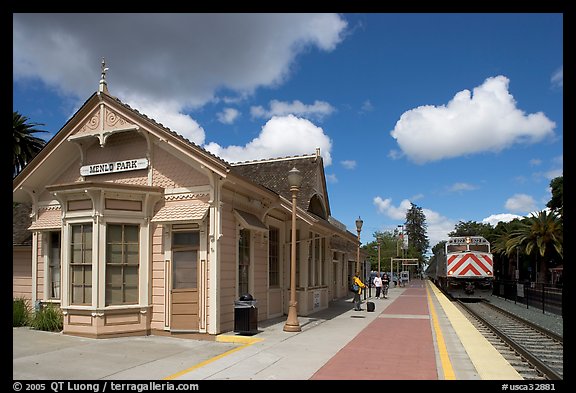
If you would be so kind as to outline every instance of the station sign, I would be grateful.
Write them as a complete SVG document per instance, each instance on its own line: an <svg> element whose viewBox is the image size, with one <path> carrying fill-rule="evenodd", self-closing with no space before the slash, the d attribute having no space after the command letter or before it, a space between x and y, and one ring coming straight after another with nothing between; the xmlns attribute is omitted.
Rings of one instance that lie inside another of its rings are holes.
<svg viewBox="0 0 576 393"><path fill-rule="evenodd" d="M138 159L132 159L120 161L104 163L94 164L83 166L80 168L80 172L81 176L87 176L129 171L139 170L148 168L149 163L147 158L140 158Z"/></svg>

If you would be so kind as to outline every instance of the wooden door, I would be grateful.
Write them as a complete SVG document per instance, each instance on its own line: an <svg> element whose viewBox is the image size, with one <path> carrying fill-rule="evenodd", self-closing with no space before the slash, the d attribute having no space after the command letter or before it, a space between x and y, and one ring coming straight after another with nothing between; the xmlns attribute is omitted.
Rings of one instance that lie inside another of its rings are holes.
<svg viewBox="0 0 576 393"><path fill-rule="evenodd" d="M170 331L198 331L199 327L198 288L198 261L199 231L180 231L178 232L173 232L172 251L171 292L171 308Z"/></svg>

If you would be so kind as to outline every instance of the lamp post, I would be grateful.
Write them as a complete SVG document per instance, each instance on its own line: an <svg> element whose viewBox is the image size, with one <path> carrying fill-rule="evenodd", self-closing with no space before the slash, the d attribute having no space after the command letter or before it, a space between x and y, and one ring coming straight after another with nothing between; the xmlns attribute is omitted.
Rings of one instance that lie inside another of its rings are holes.
<svg viewBox="0 0 576 393"><path fill-rule="evenodd" d="M378 275L382 274L381 273L381 239L379 238L377 239L378 251Z"/></svg>
<svg viewBox="0 0 576 393"><path fill-rule="evenodd" d="M290 275L290 300L287 320L284 326L283 330L287 332L300 332L301 328L299 324L297 313L296 288L296 198L301 184L302 178L300 172L294 166L293 169L288 172L288 180L292 194L292 215L291 252Z"/></svg>
<svg viewBox="0 0 576 393"><path fill-rule="evenodd" d="M518 295L518 291L519 271L519 246L516 246L516 260L515 279L516 286L515 291L515 303L516 305Z"/></svg>
<svg viewBox="0 0 576 393"><path fill-rule="evenodd" d="M360 217L355 221L356 225L358 241L357 255L356 266L356 272L360 272L360 244L361 246L360 239L360 235L363 223L363 222Z"/></svg>

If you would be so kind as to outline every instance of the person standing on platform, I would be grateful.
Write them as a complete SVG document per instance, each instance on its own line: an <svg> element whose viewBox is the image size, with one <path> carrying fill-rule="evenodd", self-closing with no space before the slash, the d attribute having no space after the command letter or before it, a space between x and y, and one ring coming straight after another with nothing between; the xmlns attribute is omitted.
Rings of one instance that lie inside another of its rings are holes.
<svg viewBox="0 0 576 393"><path fill-rule="evenodd" d="M373 283L376 289L376 295L375 297L379 299L380 297L381 292L382 288L382 280L380 276L380 275L379 271L374 278L373 281Z"/></svg>
<svg viewBox="0 0 576 393"><path fill-rule="evenodd" d="M387 299L388 290L390 282L389 278L387 274L388 273L384 273L382 279L382 288L383 298Z"/></svg>
<svg viewBox="0 0 576 393"><path fill-rule="evenodd" d="M363 288L365 288L365 285L359 277L360 277L360 272L357 271L354 276L352 280L352 285L357 287L358 288L354 293L354 299L353 299L355 306L354 310L356 311L360 311L361 309L361 296L360 296Z"/></svg>

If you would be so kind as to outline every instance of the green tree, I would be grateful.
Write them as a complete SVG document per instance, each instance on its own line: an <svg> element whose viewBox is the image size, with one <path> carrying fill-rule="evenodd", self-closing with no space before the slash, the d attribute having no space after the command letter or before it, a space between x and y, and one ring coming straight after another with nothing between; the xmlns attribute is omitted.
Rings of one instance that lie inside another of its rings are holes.
<svg viewBox="0 0 576 393"><path fill-rule="evenodd" d="M422 261L424 260L424 255L429 247L429 239L427 236L427 228L426 217L421 207L419 207L413 203L411 203L411 208L407 211L406 215L405 230L408 235L409 249L409 255L418 258Z"/></svg>
<svg viewBox="0 0 576 393"><path fill-rule="evenodd" d="M551 180L550 184L552 196L551 200L545 205L553 211L558 213L561 219L563 219L563 176L555 178Z"/></svg>
<svg viewBox="0 0 576 393"><path fill-rule="evenodd" d="M481 236L489 240L491 235L493 231L493 227L489 224L485 223L480 223L473 221L466 221L468 222L459 221L455 226L455 230L447 234L449 237L464 236Z"/></svg>
<svg viewBox="0 0 576 393"><path fill-rule="evenodd" d="M518 224L518 228L511 232L509 241L505 243L508 252L519 246L527 256L534 255L536 265L540 267L538 270L545 273L547 264L551 260L558 259L563 260L563 229L561 221L557 212L548 213L546 210L542 210L538 214L534 214L529 217L524 219Z"/></svg>
<svg viewBox="0 0 576 393"><path fill-rule="evenodd" d="M422 272L422 266L426 261L425 254L429 247L429 239L427 235L427 228L426 217L421 207L418 206L411 202L411 208L406 211L406 221L404 225L405 233L408 237L408 248L406 257L411 258L417 258L418 260L417 272Z"/></svg>
<svg viewBox="0 0 576 393"><path fill-rule="evenodd" d="M373 234L374 240L363 246L367 253L367 259L370 260L372 270L378 270L378 244L380 244L380 267L382 271L390 271L391 259L397 255L397 238L393 231L377 231Z"/></svg>
<svg viewBox="0 0 576 393"><path fill-rule="evenodd" d="M45 145L46 141L33 135L36 133L47 133L48 131L38 129L34 127L45 125L40 123L30 123L28 117L22 115L15 110L13 113L13 177L19 174L22 170L36 155Z"/></svg>

